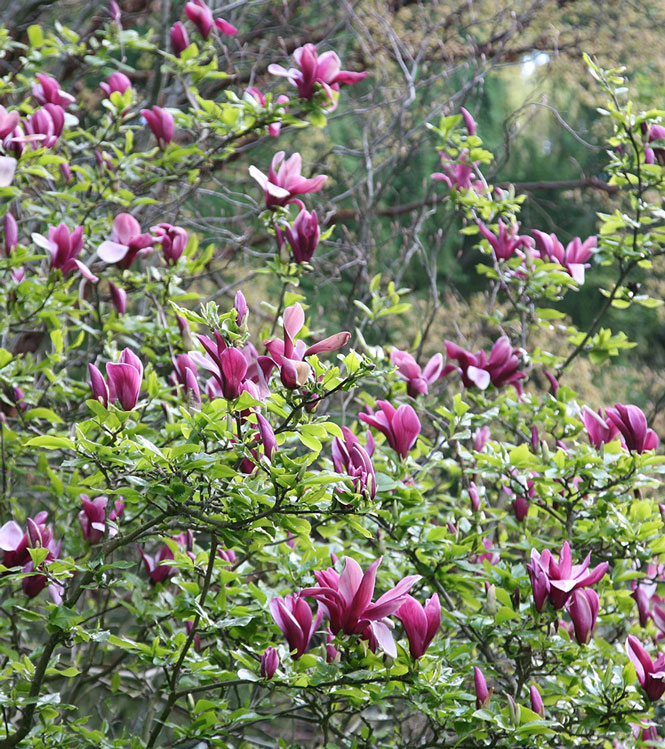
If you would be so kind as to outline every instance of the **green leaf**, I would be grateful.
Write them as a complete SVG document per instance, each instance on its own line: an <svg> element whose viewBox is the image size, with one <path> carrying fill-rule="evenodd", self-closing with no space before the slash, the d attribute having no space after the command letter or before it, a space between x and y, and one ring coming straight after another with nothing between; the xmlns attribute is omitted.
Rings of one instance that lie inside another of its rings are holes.
<svg viewBox="0 0 665 749"><path fill-rule="evenodd" d="M44 419L52 423L64 423L61 417L49 408L40 407L38 408L29 409L24 415L28 419Z"/></svg>
<svg viewBox="0 0 665 749"><path fill-rule="evenodd" d="M25 444L25 446L30 446L43 447L47 449L64 449L75 450L75 444L70 439L53 435L42 435L28 440Z"/></svg>

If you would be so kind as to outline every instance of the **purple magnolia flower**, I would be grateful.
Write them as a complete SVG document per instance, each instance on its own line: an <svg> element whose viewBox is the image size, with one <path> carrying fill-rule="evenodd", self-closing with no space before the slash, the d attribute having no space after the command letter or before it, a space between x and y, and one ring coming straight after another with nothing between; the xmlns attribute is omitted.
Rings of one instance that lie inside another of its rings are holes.
<svg viewBox="0 0 665 749"><path fill-rule="evenodd" d="M185 6L185 12L188 18L196 27L203 38L207 40L211 33L214 23L212 11L203 0L192 0L191 2L187 2Z"/></svg>
<svg viewBox="0 0 665 749"><path fill-rule="evenodd" d="M480 668L474 666L474 684L476 696L476 709L483 709L488 707L490 702L493 690L488 689L485 677Z"/></svg>
<svg viewBox="0 0 665 749"><path fill-rule="evenodd" d="M592 637L596 622L599 609L599 598L593 589L581 589L573 590L568 607L568 610L574 625L575 637L579 644L587 644Z"/></svg>
<svg viewBox="0 0 665 749"><path fill-rule="evenodd" d="M277 444L274 432L270 424L263 415L256 411L255 414L257 420L258 430L254 437L263 447L263 452L266 458L271 462L273 454L277 451ZM241 463L240 470L246 474L252 474L256 467L256 463L248 458L244 458ZM255 462L259 462L259 456L256 449L249 448Z"/></svg>
<svg viewBox="0 0 665 749"><path fill-rule="evenodd" d="M490 438L491 434L489 427L485 426L476 429L473 435L473 439L474 449L479 452L482 451L487 444Z"/></svg>
<svg viewBox="0 0 665 749"><path fill-rule="evenodd" d="M161 563L175 558L174 554L168 544L164 544L157 557L148 556L139 545L139 551L147 571L150 577L151 583L156 584L164 581L177 573L177 568L167 565ZM194 539L192 531L188 530L170 538L175 542L179 550L188 554L192 560L196 558L192 551Z"/></svg>
<svg viewBox="0 0 665 749"><path fill-rule="evenodd" d="M336 95L341 84L349 85L357 83L367 77L368 72L356 72L341 70L341 62L335 51L328 51L318 55L315 45L307 44L296 49L293 54L294 59L298 68L286 69L280 65L272 64L268 68L268 73L287 78L292 85L296 86L300 99L313 99L317 89L317 84L322 88L329 103L326 107L330 112L336 108Z"/></svg>
<svg viewBox="0 0 665 749"><path fill-rule="evenodd" d="M55 104L47 104L32 113L25 121L25 135L14 137L12 141L23 143L32 142L34 150L40 147L52 148L64 131L65 117L65 112L63 108Z"/></svg>
<svg viewBox="0 0 665 749"><path fill-rule="evenodd" d="M190 44L186 28L179 20L170 28L170 38L175 57L180 57L182 53Z"/></svg>
<svg viewBox="0 0 665 749"><path fill-rule="evenodd" d="M299 594L290 594L282 598L276 597L271 600L269 606L273 618L284 634L291 650L296 651L293 657L298 660L307 650L314 632L318 629L322 619L323 613L319 605L315 617L309 605L304 599L304 592Z"/></svg>
<svg viewBox="0 0 665 749"><path fill-rule="evenodd" d="M233 25L227 21L221 18L216 18L214 22L215 27L222 33L226 35L235 35L238 33L238 29Z"/></svg>
<svg viewBox="0 0 665 749"><path fill-rule="evenodd" d="M269 680L273 677L279 665L279 657L275 647L268 647L263 654L261 658L260 671L262 677Z"/></svg>
<svg viewBox="0 0 665 749"><path fill-rule="evenodd" d="M65 109L76 99L73 96L65 92L60 88L60 84L54 79L44 74L36 74L39 83L33 83L32 88L32 94L41 105L52 104L56 105Z"/></svg>
<svg viewBox="0 0 665 749"><path fill-rule="evenodd" d="M125 411L131 411L136 406L141 388L143 376L143 366L140 360L128 347L122 351L117 363L107 363L106 367L107 375L107 380L105 380L99 369L93 364L88 364L91 381L91 386L93 398L102 402L105 407L117 400Z"/></svg>
<svg viewBox="0 0 665 749"><path fill-rule="evenodd" d="M131 81L123 72L113 72L110 76L107 82L100 83L100 87L104 92L106 98L109 98L114 91L123 94L132 87Z"/></svg>
<svg viewBox="0 0 665 749"><path fill-rule="evenodd" d="M50 268L60 270L65 277L75 270L79 270L84 277L91 282L95 282L99 280L84 263L77 259L83 247L83 226L78 226L72 231L62 222L56 227L50 227L48 231L48 238L38 233L32 233L32 239L36 244L49 252L51 257Z"/></svg>
<svg viewBox="0 0 665 749"><path fill-rule="evenodd" d="M142 109L141 114L147 122L160 147L163 147L172 141L174 134L174 122L173 117L167 110L155 105L151 110L147 109Z"/></svg>
<svg viewBox="0 0 665 749"><path fill-rule="evenodd" d="M532 711L536 713L544 720L545 715L544 704L541 696L537 686L533 685L530 688L530 695L531 707Z"/></svg>
<svg viewBox="0 0 665 749"><path fill-rule="evenodd" d="M507 336L503 336L495 342L490 353L489 359L484 351L473 354L450 341L445 341L448 359L457 361L459 366L448 364L443 370L443 377L453 371L458 371L466 388L475 386L483 390L491 384L498 388L508 385L512 385L520 395L524 391L520 381L527 376L525 372L520 371L521 361L517 353L517 349L513 348Z"/></svg>
<svg viewBox="0 0 665 749"><path fill-rule="evenodd" d="M421 430L421 423L415 411L410 405L402 404L396 409L387 401L378 400L377 404L380 410L375 413L362 413L358 415L361 420L383 433L392 449L404 460L414 444Z"/></svg>
<svg viewBox="0 0 665 749"><path fill-rule="evenodd" d="M245 297L241 290L238 290L235 295L233 307L237 313L236 322L238 326L241 326L248 314L249 310Z"/></svg>
<svg viewBox="0 0 665 749"><path fill-rule="evenodd" d="M113 282L109 282L111 297L114 307L119 315L125 314L127 302L127 294L125 290L120 287L116 286Z"/></svg>
<svg viewBox="0 0 665 749"><path fill-rule="evenodd" d="M654 662L635 636L629 635L626 642L626 650L629 658L635 667L638 680L649 700L654 701L659 700L665 691L665 654L659 653Z"/></svg>
<svg viewBox="0 0 665 749"><path fill-rule="evenodd" d="M474 136L477 128L475 120L469 112L465 107L460 107L460 113L462 117L469 136Z"/></svg>
<svg viewBox="0 0 665 749"><path fill-rule="evenodd" d="M283 233L285 234L293 253L293 257L296 263L302 263L310 261L319 243L321 232L317 217L316 211L309 212L303 207L296 218L292 226L285 224L283 228ZM282 230L277 226L278 237L281 241Z"/></svg>
<svg viewBox="0 0 665 749"><path fill-rule="evenodd" d="M259 365L264 364L268 370L268 375L272 365L279 367L282 384L289 389L294 389L304 385L310 375L310 365L303 361L308 356L324 352L337 350L346 344L350 337L350 333L345 331L330 336L309 347L301 340L295 341L296 336L304 326L305 320L305 314L301 305L297 303L283 310L283 340L273 339L265 342L265 346L272 358L266 357L259 357Z"/></svg>
<svg viewBox="0 0 665 749"><path fill-rule="evenodd" d="M156 235L156 241L160 242L167 264L175 265L183 253L188 243L188 236L187 232L184 228L166 223L160 223L159 225L151 227L151 231Z"/></svg>
<svg viewBox="0 0 665 749"><path fill-rule="evenodd" d="M20 117L19 112L15 110L8 112L4 107L0 105L0 140L2 140L13 132L19 123Z"/></svg>
<svg viewBox="0 0 665 749"><path fill-rule="evenodd" d="M632 585L633 591L631 595L637 603L640 623L642 627L646 627L650 618L652 618L659 628L665 630L665 619L661 615L662 609L659 609L659 614L656 616L655 609L659 607L654 606L654 614L651 613L651 603L660 604L665 602L665 599L657 595L658 584L665 579L665 565L656 563L649 563L646 568L646 577L638 581L633 581ZM659 620L664 626L660 627Z"/></svg>
<svg viewBox="0 0 665 749"><path fill-rule="evenodd" d="M116 216L113 222L111 240L104 241L97 249L97 254L105 263L116 264L123 270L129 268L138 256L151 252L156 239L149 234L141 232L141 227L137 220L129 213L121 213Z"/></svg>
<svg viewBox="0 0 665 749"><path fill-rule="evenodd" d="M649 164L657 163L662 166L665 166L665 147L663 145L653 148L649 146L645 147L645 161ZM647 135L648 144L654 141L665 141L665 127L660 125L653 125L648 128ZM646 129L646 124L644 124L642 129Z"/></svg>
<svg viewBox="0 0 665 749"><path fill-rule="evenodd" d="M3 221L4 233L4 248L6 257L10 257L12 253L16 248L18 243L18 226L15 218L12 213L8 210L5 214Z"/></svg>
<svg viewBox="0 0 665 749"><path fill-rule="evenodd" d="M411 354L396 349L391 352L391 361L397 368L399 375L407 382L407 394L415 399L419 394L428 394L428 386L434 383L441 377L443 369L443 356L439 353L435 354L429 361L423 371Z"/></svg>
<svg viewBox="0 0 665 749"><path fill-rule="evenodd" d="M554 233L548 234L538 230L532 230L535 238L537 249L542 259L557 263L565 268L571 277L580 285L584 283L585 277L585 269L590 266L586 261L590 259L597 244L597 239L594 235L582 242L579 237L575 237L565 249Z"/></svg>
<svg viewBox="0 0 665 749"><path fill-rule="evenodd" d="M271 209L277 206L283 206L292 201L294 197L302 194L318 192L322 189L327 179L326 175L321 175L308 179L301 176L302 160L299 153L295 153L284 162L285 151L280 151L273 157L267 176L253 165L249 167L250 176L256 180L265 192L266 207Z"/></svg>
<svg viewBox="0 0 665 749"><path fill-rule="evenodd" d="M573 565L571 551L567 540L563 544L557 565L551 552L547 549L540 554L536 549L531 549L531 562L527 567L533 590L536 609L542 611L547 600L551 602L555 609L562 609L568 601L574 590L588 587L597 583L606 573L609 567L607 562L601 563L589 572L590 552L581 565Z"/></svg>
<svg viewBox="0 0 665 749"><path fill-rule="evenodd" d="M607 422L612 424L621 433L625 446L632 452L642 453L649 450L654 450L658 447L659 439L655 432L648 428L646 417L641 409L633 405L625 405L616 403L614 408L606 408Z"/></svg>
<svg viewBox="0 0 665 749"><path fill-rule="evenodd" d="M232 564L236 559L236 552L232 549L218 548L217 551L218 556L223 560ZM229 565L228 569L232 568Z"/></svg>
<svg viewBox="0 0 665 749"><path fill-rule="evenodd" d="M0 529L0 548L3 552L3 563L5 567L11 568L23 566L30 561L29 548L35 548L31 545L33 538L38 539L41 546L48 547L53 541L53 534L51 528L45 524L49 513L43 510L28 520L28 530L32 529L31 534L25 532L14 520L6 522Z"/></svg>
<svg viewBox="0 0 665 749"><path fill-rule="evenodd" d="M498 221L498 236L491 232L479 219L477 222L481 233L489 243L493 250L497 260L508 260L522 247L533 247L534 242L531 237L518 235L519 223L511 224L507 229L501 218Z"/></svg>
<svg viewBox="0 0 665 749"><path fill-rule="evenodd" d="M91 544L95 544L104 537L106 530L106 513L109 497L101 496L91 501L88 495L83 494L81 497L83 509L79 513L79 518L84 538ZM121 496L114 504L108 515L108 520L115 522L121 517L124 511L125 504ZM117 530L109 525L108 533L109 539L117 534Z"/></svg>
<svg viewBox="0 0 665 749"><path fill-rule="evenodd" d="M191 352L190 357L197 364L212 374L223 397L228 400L236 400L242 391L248 368L246 358L238 348L229 347L219 332L214 331L215 341L204 335L198 335L199 340L204 348L207 355L203 355L198 352Z"/></svg>
<svg viewBox="0 0 665 749"><path fill-rule="evenodd" d="M404 602L412 586L420 579L419 575L405 577L392 589L379 597L376 602L372 604L377 570L381 562L381 558L372 563L364 574L359 564L350 557L345 557L345 566L341 576L332 568L314 572L318 586L306 589L301 592L302 596L315 598L322 604L328 617L331 631L334 635L341 631L348 635L361 634L370 641L370 648L374 644L382 648L386 654L396 658L396 649L387 617L397 612Z"/></svg>
<svg viewBox="0 0 665 749"><path fill-rule="evenodd" d="M590 443L598 450L602 445L613 441L618 437L619 431L613 422L603 417L602 408L597 413L584 404L582 411L582 417Z"/></svg>
<svg viewBox="0 0 665 749"><path fill-rule="evenodd" d="M3 558L2 562L7 568L21 567L23 573L43 572L53 560L60 556L61 542L55 542L52 530L46 523L48 512L40 512L33 518L27 518L27 532L24 533L20 526L14 521L7 522L0 529L0 548L3 552ZM32 574L28 577L23 578L22 585L24 593L30 598L37 596L49 582L45 574ZM48 555L36 571L29 553L30 548L48 548ZM49 593L53 601L57 604L62 603L62 585L53 582L49 587Z"/></svg>
<svg viewBox="0 0 665 749"><path fill-rule="evenodd" d="M351 477L355 493L363 494L367 492L372 499L376 496L376 475L371 459L374 449L374 442L368 431L368 449L364 448L348 427L342 427L344 439L334 438L332 448L332 458L335 469L338 473L346 473Z"/></svg>
<svg viewBox="0 0 665 749"><path fill-rule="evenodd" d="M424 607L414 598L408 594L405 601L397 611L396 616L402 623L406 632L409 642L411 656L416 659L424 655L440 627L441 617L441 608L438 595L434 594L426 602Z"/></svg>
<svg viewBox="0 0 665 749"><path fill-rule="evenodd" d="M443 171L434 173L431 176L433 180L445 182L450 189L465 190L473 189L477 192L484 191L484 185L482 181L474 179L475 172L478 162L470 162L468 149L462 149L457 157L453 158L448 154L444 152L440 153L440 158Z"/></svg>

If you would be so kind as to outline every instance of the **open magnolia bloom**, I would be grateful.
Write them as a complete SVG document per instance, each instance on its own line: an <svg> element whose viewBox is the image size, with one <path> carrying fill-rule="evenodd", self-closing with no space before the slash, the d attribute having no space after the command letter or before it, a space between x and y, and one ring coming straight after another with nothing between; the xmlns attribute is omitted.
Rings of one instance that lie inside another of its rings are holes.
<svg viewBox="0 0 665 749"><path fill-rule="evenodd" d="M299 153L295 153L284 162L285 152L281 151L273 156L267 176L253 165L249 167L249 174L264 190L267 209L285 205L298 195L317 192L322 189L327 180L327 175L321 175L308 179L302 176L302 160Z"/></svg>
<svg viewBox="0 0 665 749"><path fill-rule="evenodd" d="M115 217L112 228L111 239L103 242L97 249L97 255L105 262L111 264L118 264L121 269L129 268L138 256L152 251L152 246L156 243L156 238L146 233L142 233L140 225L134 217L127 213L122 213Z"/></svg>
<svg viewBox="0 0 665 749"><path fill-rule="evenodd" d="M358 563L350 557L344 557L345 567L340 576L333 568L314 572L319 586L305 589L301 592L302 596L315 598L321 603L328 618L331 632L335 634L341 631L348 635L359 634L370 641L370 646L377 645L389 655L396 658L396 648L392 633L392 623L386 618L397 612L406 599L411 587L421 578L420 574L405 577L392 589L385 593L372 603L376 578L376 572L383 558L377 559L364 573Z"/></svg>

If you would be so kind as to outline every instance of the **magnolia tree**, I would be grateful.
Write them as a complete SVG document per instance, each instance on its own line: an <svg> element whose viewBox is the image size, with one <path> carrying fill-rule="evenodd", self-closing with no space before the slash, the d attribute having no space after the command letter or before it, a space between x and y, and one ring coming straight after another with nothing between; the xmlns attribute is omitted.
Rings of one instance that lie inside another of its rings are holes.
<svg viewBox="0 0 665 749"><path fill-rule="evenodd" d="M569 241L517 222L524 197L488 184L483 171L492 158L466 109L430 125L443 170L431 176L476 243L488 295L486 349L469 351L464 340L441 340L423 360L418 341L405 339L399 350L371 344L389 319L413 324L414 308L389 279L372 279L357 331L330 330L298 288L330 234L317 201L334 186L278 144L287 129L321 126L366 73L344 70L335 51L303 43L286 68L277 53L262 86L206 98L201 84L224 77L216 63L235 27L194 0L172 28L166 49L146 33L123 29L123 14L113 1L104 23L86 40L65 27L28 29L29 45L0 30L9 72L0 81L0 195L3 219L0 349L1 747L404 746L658 746L658 703L665 690L665 597L665 546L658 488L664 462L643 410L630 403L606 403L599 411L582 402L565 376L580 355L602 366L631 343L601 326L609 306L657 305L637 292L630 274L653 265L664 251L665 111L636 114L627 102L621 76L588 63L613 130L607 145L609 183L616 187L616 211L601 216L597 236ZM225 255L192 227L192 200L221 174L244 185L258 207L242 219L273 243L273 258L256 268L268 284L238 286L247 258ZM578 331L563 321L558 302L581 289L600 263L612 269L615 279L589 329ZM142 88L128 60L146 56L181 89L188 106L177 109ZM64 58L87 60L86 97L62 90L56 74ZM222 264L228 285L223 295L203 291ZM542 331L558 341L562 356L530 343ZM252 163L254 145L270 142L271 162Z"/></svg>

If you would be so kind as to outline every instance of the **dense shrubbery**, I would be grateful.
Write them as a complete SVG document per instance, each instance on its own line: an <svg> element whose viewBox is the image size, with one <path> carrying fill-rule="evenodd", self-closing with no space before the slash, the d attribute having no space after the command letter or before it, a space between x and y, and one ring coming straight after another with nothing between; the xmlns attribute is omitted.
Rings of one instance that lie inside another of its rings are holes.
<svg viewBox="0 0 665 749"><path fill-rule="evenodd" d="M0 333L1 484L0 747L19 746L609 746L658 745L657 706L665 687L665 669L657 641L665 634L665 549L659 487L664 461L644 413L636 405L607 403L599 413L580 400L565 374L580 355L605 366L631 343L602 326L607 308L659 304L631 284L631 272L649 268L665 250L662 110L635 114L618 75L587 61L614 130L606 154L617 210L600 216L597 236L562 243L557 236L517 223L524 196L488 184L483 172L492 159L465 108L431 125L443 170L431 176L477 246L489 298L484 321L493 345L469 352L464 341L441 341L428 359L418 340L405 340L401 350L374 344L387 324L409 329L415 314L407 292L382 275L372 278L356 331L327 330L298 285L336 229L325 225L316 198L335 187L275 141L271 164L252 163L251 148L292 128L321 127L365 74L343 70L335 53L307 44L296 49L291 70L273 63L267 72L290 83L267 94L253 87L206 98L204 86L226 76L217 70L218 46L237 29L196 0L171 30L169 50L159 49L149 35L126 29L115 2L104 26L86 40L60 24L49 33L33 25L27 46L0 35L19 72L0 79L0 195L4 217ZM259 228L276 251L247 284L240 279L245 258L206 243L191 205L195 194L226 178L256 201L256 210L238 220ZM580 293L600 263L616 278L589 330L566 325L557 305L566 294ZM188 107L174 108L134 83L129 59L149 55L184 91ZM62 58L85 59L104 94L75 97L60 88L55 71ZM224 273L226 286L212 296L202 290ZM264 287L282 289L272 299L261 299ZM531 344L549 335L553 350Z"/></svg>

